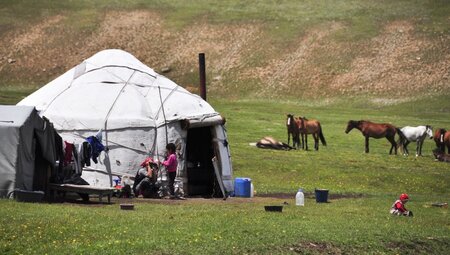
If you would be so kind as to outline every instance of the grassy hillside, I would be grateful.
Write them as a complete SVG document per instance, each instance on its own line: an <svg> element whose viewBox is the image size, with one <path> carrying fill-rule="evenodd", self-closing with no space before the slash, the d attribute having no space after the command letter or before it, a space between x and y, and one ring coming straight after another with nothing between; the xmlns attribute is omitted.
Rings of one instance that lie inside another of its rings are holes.
<svg viewBox="0 0 450 255"><path fill-rule="evenodd" d="M45 84L98 51L109 48L121 48L131 53L143 62L157 71L169 66L171 72L164 74L179 84L195 91L198 83L197 66L198 53L205 52L207 63L207 81L211 95L220 98L251 98L255 97L278 98L333 98L337 96L366 95L389 97L413 97L419 94L436 95L450 91L449 75L450 65L450 27L449 22L450 4L446 0L414 1L370 1L366 0L340 1L325 0L285 1L167 1L1 1L0 6L0 87L2 101L13 102L5 97L14 97L15 93L24 94Z"/></svg>
<svg viewBox="0 0 450 255"><path fill-rule="evenodd" d="M213 199L189 199L185 201L136 199L114 201L113 205L95 204L31 204L0 200L0 254L359 254L447 254L450 247L450 230L448 208L432 207L435 202L449 202L450 164L435 161L431 152L435 145L431 139L424 142L423 157L414 157L415 144L409 144L410 156L388 155L390 144L384 139L370 139L370 153L364 153L364 139L357 129L344 134L347 121L364 119L391 123L397 126L429 124L436 128L450 128L450 23L450 2L445 0L407 1L332 0L220 1L195 0L189 1L156 0L152 1L31 1L0 1L0 104L12 104L97 52L109 48L124 49L158 72L167 67L172 71L163 74L195 93L198 81L198 52L206 52L208 95L210 104L226 118L235 177L251 177L255 187L257 197L250 199L231 198L225 201ZM321 120L327 144L316 151L279 151L259 149L250 145L265 136L271 136L283 142L287 140L285 121L286 113ZM414 218L392 217L388 213L389 208L401 192L407 192L412 199L406 206L416 214ZM330 203L318 204L314 201L314 188L330 189ZM293 206L295 193L300 186L306 190L306 207ZM284 205L283 214L265 213L263 205ZM135 202L136 211L121 211L118 204Z"/></svg>

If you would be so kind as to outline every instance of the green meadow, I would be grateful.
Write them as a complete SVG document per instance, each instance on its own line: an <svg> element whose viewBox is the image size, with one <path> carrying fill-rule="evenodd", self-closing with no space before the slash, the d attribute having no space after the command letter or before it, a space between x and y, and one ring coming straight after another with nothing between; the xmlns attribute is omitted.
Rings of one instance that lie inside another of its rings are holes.
<svg viewBox="0 0 450 255"><path fill-rule="evenodd" d="M337 100L333 102L288 102L245 100L240 101L214 100L210 102L226 119L235 177L250 177L254 183L256 194L255 198L203 199L189 199L185 201L131 200L135 205L135 211L122 211L118 206L125 201L116 200L110 205L93 203L86 205L77 203L33 204L2 200L0 208L1 222L0 253L5 254L179 254L293 254L297 253L314 254L332 253L395 254L399 253L422 254L445 254L450 245L450 219L447 208L433 207L433 203L449 201L450 164L435 161L431 153L435 143L431 140L424 141L424 157L388 155L389 143L384 139L370 141L370 153L364 153L364 139L357 129L345 135L346 122L350 119L369 119L382 122L390 122L399 126L429 124L435 127L449 126L448 113L450 109L445 97L434 99L434 105L427 104L428 98L393 106L382 106ZM286 143L285 113L295 113L320 120L328 146L320 146L319 151L309 150L276 151L256 148L248 144L268 135ZM414 212L413 218L391 216L388 212L391 205L403 191L411 195L407 208ZM329 203L315 203L314 188L329 189ZM306 199L305 207L295 207L295 193L299 187L305 188ZM284 205L283 213L269 213L264 211L264 205ZM409 151L416 149L412 143Z"/></svg>

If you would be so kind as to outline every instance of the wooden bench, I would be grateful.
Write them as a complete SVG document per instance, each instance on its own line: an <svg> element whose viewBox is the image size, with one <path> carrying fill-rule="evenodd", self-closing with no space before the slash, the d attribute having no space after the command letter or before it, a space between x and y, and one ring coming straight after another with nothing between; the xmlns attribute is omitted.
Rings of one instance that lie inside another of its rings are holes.
<svg viewBox="0 0 450 255"><path fill-rule="evenodd" d="M99 196L99 201L102 202L102 198L105 194L108 198L108 203L111 203L111 197L116 188L111 187L96 187L88 185L63 184L58 184L50 183L49 186L50 192L53 200L55 195L56 191L63 191L65 196L65 192L72 192L84 194L95 194Z"/></svg>

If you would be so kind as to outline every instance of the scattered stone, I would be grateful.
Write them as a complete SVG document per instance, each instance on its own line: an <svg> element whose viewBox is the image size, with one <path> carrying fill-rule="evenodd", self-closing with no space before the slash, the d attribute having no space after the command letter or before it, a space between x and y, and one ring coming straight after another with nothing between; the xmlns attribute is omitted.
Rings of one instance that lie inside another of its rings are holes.
<svg viewBox="0 0 450 255"><path fill-rule="evenodd" d="M9 64L12 64L16 62L16 60L14 59L9 58L8 61Z"/></svg>
<svg viewBox="0 0 450 255"><path fill-rule="evenodd" d="M161 70L162 73L169 73L171 70L171 68L169 67L163 67Z"/></svg>

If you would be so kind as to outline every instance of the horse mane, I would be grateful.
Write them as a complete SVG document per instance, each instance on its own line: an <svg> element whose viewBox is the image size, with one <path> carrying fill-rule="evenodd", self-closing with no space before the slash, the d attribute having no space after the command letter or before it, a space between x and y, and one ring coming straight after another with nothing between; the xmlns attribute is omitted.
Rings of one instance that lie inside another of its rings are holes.
<svg viewBox="0 0 450 255"><path fill-rule="evenodd" d="M287 114L287 118L290 119L294 120L293 119L295 118L293 114Z"/></svg>
<svg viewBox="0 0 450 255"><path fill-rule="evenodd" d="M363 120L358 120L360 121L353 120L349 120L349 124L350 122L353 126L357 126L362 122L366 122Z"/></svg>

